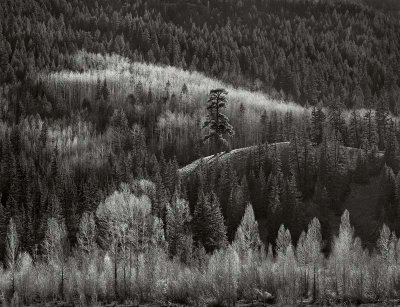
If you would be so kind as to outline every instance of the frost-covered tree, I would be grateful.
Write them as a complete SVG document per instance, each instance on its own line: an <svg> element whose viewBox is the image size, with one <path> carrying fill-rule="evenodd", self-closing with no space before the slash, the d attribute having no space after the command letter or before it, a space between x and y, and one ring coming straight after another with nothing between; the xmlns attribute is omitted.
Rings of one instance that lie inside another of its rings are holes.
<svg viewBox="0 0 400 307"><path fill-rule="evenodd" d="M312 268L313 272L313 300L315 301L317 293L317 281L318 275L317 277L318 272L317 270L319 266L322 259L321 248L322 248L321 243L322 245L321 227L320 223L317 218L314 218L309 225L307 233L304 244L306 253L306 265Z"/></svg>
<svg viewBox="0 0 400 307"><path fill-rule="evenodd" d="M351 262L352 251L354 240L354 230L350 223L350 218L349 213L346 209L341 218L341 222L338 236L334 238L331 258L332 264L334 268L336 283L336 290L338 293L341 288L341 292L345 297L348 293L349 281L349 273Z"/></svg>
<svg viewBox="0 0 400 307"><path fill-rule="evenodd" d="M94 217L94 213L90 212L85 212L82 216L79 226L79 230L77 235L77 239L78 247L79 251L90 254L95 250L97 246L96 239L96 225Z"/></svg>
<svg viewBox="0 0 400 307"><path fill-rule="evenodd" d="M291 245L292 241L290 231L287 229L286 229L284 225L281 225L278 231L278 234L276 240L276 253L278 257L283 256L286 254L287 248Z"/></svg>
<svg viewBox="0 0 400 307"><path fill-rule="evenodd" d="M128 273L131 274L133 265L133 256L136 255L136 272L139 268L139 255L152 248L163 246L165 241L164 236L163 224L161 220L151 215L151 202L149 197L143 193L139 196L135 195L132 190L136 186L130 187L126 184L122 184L121 188L105 199L99 206L96 213L100 226L100 235L104 247L107 248L113 259L114 273L114 293L117 298L119 296L118 285L118 270L120 259L123 263L124 279L126 283L126 267L128 266ZM127 285L124 283L125 290Z"/></svg>
<svg viewBox="0 0 400 307"><path fill-rule="evenodd" d="M60 276L59 293L62 299L64 298L65 267L66 260L68 249L67 231L64 222L59 220L55 218L49 218L47 223L47 227L44 240L43 245L44 254L46 258L49 265L52 265L55 269L60 268Z"/></svg>
<svg viewBox="0 0 400 307"><path fill-rule="evenodd" d="M11 218L8 227L6 241L6 253L7 267L11 270L12 288L12 294L14 294L15 289L15 285L16 265L18 256L19 246L19 241L17 232L16 225L13 218Z"/></svg>
<svg viewBox="0 0 400 307"><path fill-rule="evenodd" d="M245 255L249 251L255 251L259 249L262 245L259 234L258 225L257 221L255 219L254 212L251 204L248 204L246 208L245 213L239 226L236 232L235 239L233 244L241 256Z"/></svg>
<svg viewBox="0 0 400 307"><path fill-rule="evenodd" d="M187 254L187 247L188 237L191 236L190 232L189 225L191 218L188 202L185 200L177 197L173 197L175 198L172 202L167 204L166 223L166 238L168 245L170 255L175 256L179 256Z"/></svg>

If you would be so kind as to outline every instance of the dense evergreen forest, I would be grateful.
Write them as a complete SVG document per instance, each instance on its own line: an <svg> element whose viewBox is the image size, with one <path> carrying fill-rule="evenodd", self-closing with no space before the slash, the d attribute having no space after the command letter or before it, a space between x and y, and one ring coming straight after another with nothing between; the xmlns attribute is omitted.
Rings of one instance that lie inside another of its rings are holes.
<svg viewBox="0 0 400 307"><path fill-rule="evenodd" d="M1 82L12 82L23 79L33 71L46 69L57 70L71 67L68 56L81 49L97 53L113 52L138 60L202 71L211 76L253 89L261 89L283 98L292 99L304 105L328 104L337 96L348 108L367 106L371 104L385 104L393 113L398 114L399 79L399 23L397 18L362 5L337 1L284 1L278 0L216 1L111 1L104 0L94 1L33 1L2 1L0 12L2 40L1 49L1 66L5 73ZM378 3L391 3L386 0Z"/></svg>
<svg viewBox="0 0 400 307"><path fill-rule="evenodd" d="M400 25L395 1L223 0L216 1L36 0L1 0L0 5L0 260L0 294L4 304L38 304L48 301L64 301L86 306L115 301L130 303L164 303L234 305L237 301L292 304L307 303L387 302L399 299L400 253L400 184L399 119L400 105Z"/></svg>

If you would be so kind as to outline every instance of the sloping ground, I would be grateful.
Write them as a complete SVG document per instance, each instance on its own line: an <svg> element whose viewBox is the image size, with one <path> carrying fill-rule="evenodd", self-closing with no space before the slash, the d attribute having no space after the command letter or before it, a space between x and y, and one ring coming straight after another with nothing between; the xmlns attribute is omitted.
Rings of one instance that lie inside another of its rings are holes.
<svg viewBox="0 0 400 307"><path fill-rule="evenodd" d="M224 164L231 163L239 172L239 169L243 169L250 154L255 152L257 150L257 146L251 146L232 150L228 153L222 152L216 155L212 155L207 157L201 158L179 169L179 175L183 178L185 178L196 171L199 166L204 162L210 166L217 164ZM288 142L282 142L278 143L269 144L269 149L275 149L281 151L288 148L290 143Z"/></svg>
<svg viewBox="0 0 400 307"><path fill-rule="evenodd" d="M274 99L262 92L249 91L243 88L233 86L217 79L208 77L199 72L180 69L172 66L163 66L136 62L132 62L127 58L115 54L107 55L94 54L81 51L73 56L74 63L80 69L76 71L67 70L49 73L45 72L38 74L37 78L41 80L46 86L56 89L67 101L85 98L94 99L96 92L97 80L106 80L110 93L111 100L120 101L125 101L127 96L133 92L136 85L140 83L145 94L150 90L156 95L167 91L180 95L184 84L188 87L188 97L184 97L186 103L203 105L210 90L217 88L225 88L229 94L229 100L228 109L243 103L248 109L253 109L258 112L264 110L282 113L290 111L294 114L301 114L305 111L303 107L292 102L285 102ZM259 115L255 119L259 121Z"/></svg>
<svg viewBox="0 0 400 307"><path fill-rule="evenodd" d="M239 172L244 169L247 160L250 154L256 152L258 146L251 146L249 147L241 148L233 150L227 153L222 152L216 155L201 158L179 169L179 174L182 178L186 178L192 174L196 172L197 168L202 164L200 163L205 163L211 166L218 164L232 163L233 167ZM343 147L343 151L347 158L346 160L349 161L348 168L352 170L355 168L357 160L359 153L363 154L362 150L355 148L347 147ZM289 148L290 142L282 142L278 143L272 143L268 145L271 151L275 149L281 152ZM378 152L379 157L383 156L383 152Z"/></svg>
<svg viewBox="0 0 400 307"><path fill-rule="evenodd" d="M345 201L343 208L349 210L351 222L354 227L356 236L360 237L364 246L374 248L379 232L381 226L376 219L375 208L379 200L380 189L379 188L379 177L370 177L370 183L365 185L351 184L351 191ZM215 156L210 156L199 159L181 168L179 171L180 176L184 179L195 173L199 166L203 163L207 164L212 167L217 164L232 163L233 167L239 172L243 171L246 166L246 162L250 154L257 150L257 146L253 146L236 149L228 153L220 153ZM358 156L361 150L356 148L344 147L343 149L349 163L347 167L351 170L355 168ZM332 225L333 235L337 235L340 223L340 216L332 215ZM280 151L288 149L290 144L289 142L281 142L283 143L269 144L270 149L276 148ZM265 238L266 234L265 220L259 220L259 228L261 238ZM378 156L382 159L383 153L379 151Z"/></svg>

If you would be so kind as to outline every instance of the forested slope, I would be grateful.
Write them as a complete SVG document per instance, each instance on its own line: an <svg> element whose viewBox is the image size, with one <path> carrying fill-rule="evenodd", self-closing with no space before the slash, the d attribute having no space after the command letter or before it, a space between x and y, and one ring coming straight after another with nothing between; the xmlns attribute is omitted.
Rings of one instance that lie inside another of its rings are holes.
<svg viewBox="0 0 400 307"><path fill-rule="evenodd" d="M13 82L17 79L21 80L32 71L47 69L58 70L71 66L68 56L81 49L93 52L115 52L133 59L165 64L201 71L232 83L266 91L280 98L287 98L303 104L316 105L319 101L326 105L338 98L347 107L383 104L397 115L399 91L399 19L371 8L350 2L330 1L288 1L262 0L240 1L112 1L36 1L8 0L1 3L0 16L2 82Z"/></svg>
<svg viewBox="0 0 400 307"><path fill-rule="evenodd" d="M0 256L5 269L0 269L0 290L5 305L61 300L83 305L114 301L139 303L232 305L240 300L298 304L304 300L321 304L332 302L385 302L399 298L400 258L400 219L399 84L399 22L393 15L357 1L279 1L275 0L215 1L2 0L0 6ZM214 91L224 94L220 117L226 125L216 135L231 150L213 157L220 149L217 141L204 139L217 130L212 107ZM357 220L353 229L347 207Z"/></svg>

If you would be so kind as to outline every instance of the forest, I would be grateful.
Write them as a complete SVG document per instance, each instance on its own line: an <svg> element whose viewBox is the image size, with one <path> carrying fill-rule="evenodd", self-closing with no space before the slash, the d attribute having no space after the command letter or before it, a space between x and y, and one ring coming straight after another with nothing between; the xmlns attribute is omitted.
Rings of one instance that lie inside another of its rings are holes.
<svg viewBox="0 0 400 307"><path fill-rule="evenodd" d="M126 305L167 304L225 306L252 304L321 305L375 303L394 304L400 301L400 148L400 74L400 28L395 1L223 0L156 1L96 0L1 0L0 7L0 299L3 306L19 306L61 302L78 306L98 306L113 302Z"/></svg>

